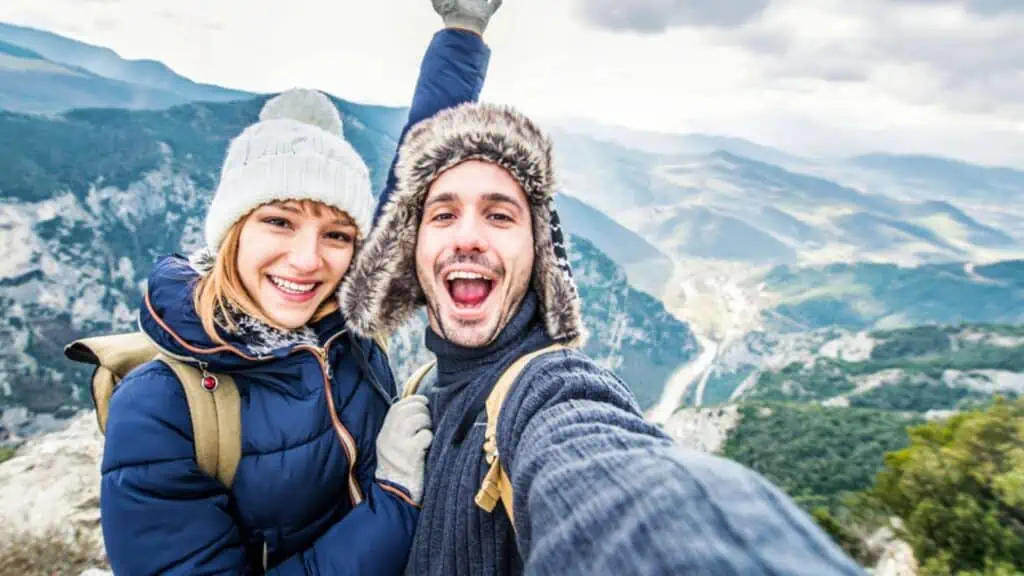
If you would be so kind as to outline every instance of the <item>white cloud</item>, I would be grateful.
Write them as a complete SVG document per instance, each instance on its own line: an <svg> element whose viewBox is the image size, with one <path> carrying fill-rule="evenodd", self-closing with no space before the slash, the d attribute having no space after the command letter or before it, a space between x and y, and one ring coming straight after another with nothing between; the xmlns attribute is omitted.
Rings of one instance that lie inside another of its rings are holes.
<svg viewBox="0 0 1024 576"><path fill-rule="evenodd" d="M1024 58L1024 14L994 0L790 0L718 2L714 11L696 11L704 2L657 0L610 4L603 0L506 0L485 35L493 51L484 99L513 103L534 114L549 117L576 116L652 130L729 134L810 154L842 154L876 150L945 154L979 162L1024 165L1024 75L1017 64ZM381 0L346 4L307 0L255 4L241 0L150 0L141 3L124 0L5 0L0 7L0 20L40 27L117 50L124 57L158 59L195 80L257 91L274 91L295 85L312 85L353 100L394 105L407 105L425 46L440 23L427 0ZM622 5L644 10L637 15L624 14Z"/></svg>
<svg viewBox="0 0 1024 576"><path fill-rule="evenodd" d="M643 32L659 33L676 26L719 27L731 27L741 25L757 18L769 4L770 0L717 0L710 2L699 0L632 0L625 2L618 0L574 0L581 16L587 21L597 26L614 30L629 30Z"/></svg>

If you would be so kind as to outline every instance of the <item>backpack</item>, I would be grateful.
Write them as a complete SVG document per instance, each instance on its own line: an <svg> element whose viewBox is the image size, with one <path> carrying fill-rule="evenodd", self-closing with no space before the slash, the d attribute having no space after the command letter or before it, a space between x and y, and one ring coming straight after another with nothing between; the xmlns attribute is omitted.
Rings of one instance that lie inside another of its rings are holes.
<svg viewBox="0 0 1024 576"><path fill-rule="evenodd" d="M503 372L489 394L486 403L486 423L485 440L482 448L486 462L491 465L474 498L476 505L490 514L500 500L515 531L513 507L513 493L511 481L500 460L497 447L497 426L503 402L522 371L534 358L546 353L564 349L564 345L556 343L549 346L521 356ZM419 367L403 385L402 398L427 390L433 381L429 377L436 364L436 360Z"/></svg>
<svg viewBox="0 0 1024 576"><path fill-rule="evenodd" d="M135 368L151 361L162 362L172 369L184 391L191 416L197 464L204 473L219 480L227 487L231 486L241 455L241 431L240 398L236 384L230 374L212 373L173 357L156 347L142 331L82 338L65 346L64 353L69 360L95 365L90 387L100 432L105 433L111 396L124 377Z"/></svg>
<svg viewBox="0 0 1024 576"><path fill-rule="evenodd" d="M73 341L65 347L64 354L70 360L95 366L90 386L100 432L105 433L111 397L116 387L133 369L151 361L159 361L171 368L184 390L191 418L197 464L202 472L231 487L241 456L241 418L240 397L235 381L229 374L208 372L200 362L198 367L176 358L159 348L141 331L89 337ZM387 354L387 341L375 336L374 340Z"/></svg>

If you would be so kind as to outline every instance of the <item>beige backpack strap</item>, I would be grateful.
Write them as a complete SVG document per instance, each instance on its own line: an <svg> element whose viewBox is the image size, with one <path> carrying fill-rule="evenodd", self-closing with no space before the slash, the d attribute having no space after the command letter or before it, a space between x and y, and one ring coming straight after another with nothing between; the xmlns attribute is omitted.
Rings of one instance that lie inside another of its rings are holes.
<svg viewBox="0 0 1024 576"><path fill-rule="evenodd" d="M382 334L378 333L373 336L373 340L383 351L387 356L389 353L389 339Z"/></svg>
<svg viewBox="0 0 1024 576"><path fill-rule="evenodd" d="M241 456L241 431L240 398L236 384L230 375L209 373L161 354L155 358L172 369L183 387L191 416L197 463L203 472L221 481L227 487L231 487Z"/></svg>
<svg viewBox="0 0 1024 576"><path fill-rule="evenodd" d="M485 458L490 467L475 497L475 503L487 512L492 512L500 499L514 528L513 495L511 481L500 460L497 445L497 426L502 405L518 376L531 360L543 354L565 348L565 346L558 343L522 356L507 368L493 388L486 401L486 429L484 446Z"/></svg>
<svg viewBox="0 0 1024 576"><path fill-rule="evenodd" d="M412 395L416 394L423 379L426 375L436 364L436 360L433 360L417 369L406 381L403 387L401 398L405 398Z"/></svg>
<svg viewBox="0 0 1024 576"><path fill-rule="evenodd" d="M99 429L104 434L109 412L109 402L115 388L125 376L135 368L153 359L157 350L141 332L128 332L83 338L69 343L64 350L65 356L70 360L95 366L90 385Z"/></svg>

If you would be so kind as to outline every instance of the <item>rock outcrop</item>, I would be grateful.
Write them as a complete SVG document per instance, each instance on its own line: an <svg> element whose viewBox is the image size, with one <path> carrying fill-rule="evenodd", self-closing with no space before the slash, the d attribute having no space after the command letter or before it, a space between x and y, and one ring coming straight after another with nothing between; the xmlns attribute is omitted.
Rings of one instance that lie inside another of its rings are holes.
<svg viewBox="0 0 1024 576"><path fill-rule="evenodd" d="M17 536L47 537L55 535L72 542L78 533L78 542L84 541L91 542L98 564L103 560L102 536L99 521L99 469L103 446L94 412L87 412L74 417L65 429L32 438L20 447L13 457L0 465L0 525L7 529L17 527Z"/></svg>
<svg viewBox="0 0 1024 576"><path fill-rule="evenodd" d="M704 452L719 453L732 430L739 424L741 417L737 405L730 404L721 407L699 408L686 408L678 410L667 421L664 426L665 431L677 442L687 448Z"/></svg>

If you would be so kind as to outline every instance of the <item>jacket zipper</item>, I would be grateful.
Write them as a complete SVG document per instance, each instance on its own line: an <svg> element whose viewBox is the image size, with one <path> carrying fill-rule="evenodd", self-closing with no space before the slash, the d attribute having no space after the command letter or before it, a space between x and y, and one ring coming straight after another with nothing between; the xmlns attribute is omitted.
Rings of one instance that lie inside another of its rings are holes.
<svg viewBox="0 0 1024 576"><path fill-rule="evenodd" d="M346 333L347 328L328 338L323 347L299 345L289 352L288 356L301 348L312 352L320 365L332 424L349 461L348 480L350 496L353 507L362 502L363 494L354 478L355 465L358 454L357 446L353 438L341 421L337 413L332 392L330 367L327 361L327 350L334 340ZM272 359L274 356L260 356L255 358L245 354L229 345L206 351L190 345L182 339L162 321L152 308L147 291L145 298L145 303L156 322L186 349L198 353L218 351L228 351L248 360L261 361ZM168 353L154 342L143 329L140 317L137 321L139 329L156 348L170 357L186 362L192 362L205 370L206 363L194 358L188 358Z"/></svg>
<svg viewBox="0 0 1024 576"><path fill-rule="evenodd" d="M303 345L295 348L308 350L313 353L320 365L324 381L324 388L332 423L348 459L349 465L347 476L351 502L353 507L363 502L363 494L355 478L355 466L358 455L358 450L354 439L341 421L335 405L332 388L332 373L327 356L327 351L334 340L344 334L347 330L343 330L326 341L324 347L307 346Z"/></svg>

